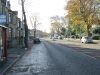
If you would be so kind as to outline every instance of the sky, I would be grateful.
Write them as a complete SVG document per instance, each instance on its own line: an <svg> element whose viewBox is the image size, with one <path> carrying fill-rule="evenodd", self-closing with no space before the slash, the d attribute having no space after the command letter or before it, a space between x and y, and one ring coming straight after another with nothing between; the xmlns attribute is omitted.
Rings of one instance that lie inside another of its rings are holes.
<svg viewBox="0 0 100 75"><path fill-rule="evenodd" d="M31 29L33 28L33 26L30 21L30 17L35 16L33 15L37 15L38 19L38 23L39 23L37 27L37 29L48 32L50 32L50 17L58 15L59 16L64 16L66 14L66 10L64 10L65 5L66 7L67 1L68 0L25 0L25 9L27 17L28 28ZM18 13L19 18L23 17L20 15L22 15L21 8L20 0L10 0L11 4L11 9L15 11L17 10L19 14Z"/></svg>

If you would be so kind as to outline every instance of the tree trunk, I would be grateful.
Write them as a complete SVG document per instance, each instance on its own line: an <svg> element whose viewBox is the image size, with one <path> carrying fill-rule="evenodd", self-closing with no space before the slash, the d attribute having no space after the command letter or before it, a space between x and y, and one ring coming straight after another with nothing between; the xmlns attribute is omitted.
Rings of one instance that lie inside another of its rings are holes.
<svg viewBox="0 0 100 75"><path fill-rule="evenodd" d="M92 36L90 31L90 27L91 26L87 25L87 36L90 37Z"/></svg>

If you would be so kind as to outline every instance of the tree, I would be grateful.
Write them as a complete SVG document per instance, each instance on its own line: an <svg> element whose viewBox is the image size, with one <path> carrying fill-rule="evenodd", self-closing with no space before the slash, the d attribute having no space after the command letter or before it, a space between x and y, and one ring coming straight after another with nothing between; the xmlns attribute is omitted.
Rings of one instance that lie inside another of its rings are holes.
<svg viewBox="0 0 100 75"><path fill-rule="evenodd" d="M25 3L24 0L21 0L22 5L22 9L23 19L22 17L24 28L25 26L25 37L24 41L25 45L25 48L28 48L28 29L26 16L24 4Z"/></svg>
<svg viewBox="0 0 100 75"><path fill-rule="evenodd" d="M58 34L59 36L60 34L61 27L59 22L53 22L55 23L51 23L51 25L53 32Z"/></svg>
<svg viewBox="0 0 100 75"><path fill-rule="evenodd" d="M65 36L66 38L66 28L62 27L61 30L61 35Z"/></svg>
<svg viewBox="0 0 100 75"><path fill-rule="evenodd" d="M37 31L36 33L38 25L42 23L39 23L39 16L35 14L35 15L32 14L31 18L30 16L30 21L32 26L34 30L33 34L34 33L33 37L34 36L35 39L36 37L36 35Z"/></svg>
<svg viewBox="0 0 100 75"><path fill-rule="evenodd" d="M97 5L97 1L91 0L69 0L69 1L66 7L66 10L68 10L68 15L66 16L70 18L69 19L72 23L72 25L79 25L85 27L83 28L87 28L85 30L88 36L91 36L91 28L93 24L99 24L100 21L97 15L98 11Z"/></svg>
<svg viewBox="0 0 100 75"><path fill-rule="evenodd" d="M59 36L60 34L61 27L60 20L59 16L54 16L52 17L51 18L51 29L53 33L57 33Z"/></svg>

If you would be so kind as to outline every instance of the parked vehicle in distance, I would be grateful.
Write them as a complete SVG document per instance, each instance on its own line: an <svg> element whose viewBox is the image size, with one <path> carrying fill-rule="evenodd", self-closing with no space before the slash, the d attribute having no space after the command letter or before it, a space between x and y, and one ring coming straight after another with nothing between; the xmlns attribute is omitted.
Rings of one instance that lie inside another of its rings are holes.
<svg viewBox="0 0 100 75"><path fill-rule="evenodd" d="M33 41L34 44L38 44L41 43L40 39L38 38L34 38Z"/></svg>
<svg viewBox="0 0 100 75"><path fill-rule="evenodd" d="M83 36L81 40L82 43L93 43L93 41L92 37L84 36Z"/></svg>

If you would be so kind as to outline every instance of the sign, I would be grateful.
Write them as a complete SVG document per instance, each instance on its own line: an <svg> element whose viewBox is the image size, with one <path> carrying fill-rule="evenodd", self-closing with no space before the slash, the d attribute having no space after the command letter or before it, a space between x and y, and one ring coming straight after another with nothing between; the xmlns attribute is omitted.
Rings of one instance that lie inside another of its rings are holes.
<svg viewBox="0 0 100 75"><path fill-rule="evenodd" d="M6 15L0 15L0 23L1 25L5 25L6 23Z"/></svg>

